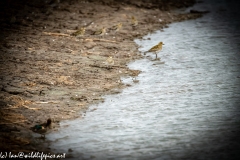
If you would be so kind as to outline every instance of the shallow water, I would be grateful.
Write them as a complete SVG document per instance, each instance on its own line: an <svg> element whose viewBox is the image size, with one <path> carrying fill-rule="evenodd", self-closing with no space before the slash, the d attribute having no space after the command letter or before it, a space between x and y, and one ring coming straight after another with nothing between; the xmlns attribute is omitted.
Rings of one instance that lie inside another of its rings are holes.
<svg viewBox="0 0 240 160"><path fill-rule="evenodd" d="M57 152L64 152L70 154L75 159L157 159L161 160L184 159L222 159L239 158L240 156L235 154L240 146L236 138L236 133L238 133L240 124L240 112L238 108L240 103L240 72L239 68L240 64L240 21L236 14L239 13L238 8L238 4L233 1L215 0L210 0L193 6L197 9L210 10L210 13L199 19L172 24L162 32L158 31L153 34L148 35L141 40L135 42L141 46L140 51L145 51L160 41L164 42L163 50L158 54L161 59L160 61L152 61L156 55L148 53L146 58L129 64L129 68L142 70L142 73L137 78L139 83L134 84L130 78L122 79L127 83L131 83L134 85L126 89L120 94L107 96L105 102L91 107L98 109L92 112L88 112L84 118L71 121L65 121L61 123L62 128L57 132L45 136L53 142L50 147ZM74 152L67 152L70 147Z"/></svg>

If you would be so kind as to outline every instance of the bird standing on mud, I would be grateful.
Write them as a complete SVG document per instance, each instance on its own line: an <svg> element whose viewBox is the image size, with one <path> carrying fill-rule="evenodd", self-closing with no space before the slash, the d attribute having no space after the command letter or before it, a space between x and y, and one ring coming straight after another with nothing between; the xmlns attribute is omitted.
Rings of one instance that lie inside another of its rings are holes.
<svg viewBox="0 0 240 160"><path fill-rule="evenodd" d="M85 28L83 28L85 27L81 28L77 31L71 34L73 36L80 37L78 36L83 36L85 33Z"/></svg>
<svg viewBox="0 0 240 160"><path fill-rule="evenodd" d="M114 26L111 28L110 29L116 32L120 30L122 27L122 23L118 23L118 24Z"/></svg>
<svg viewBox="0 0 240 160"><path fill-rule="evenodd" d="M114 65L114 61L112 57L110 55L106 61L106 64L110 65Z"/></svg>
<svg viewBox="0 0 240 160"><path fill-rule="evenodd" d="M93 35L97 35L101 36L105 34L106 32L106 28L104 26L102 29L94 32Z"/></svg>
<svg viewBox="0 0 240 160"><path fill-rule="evenodd" d="M133 28L137 26L138 24L138 20L133 16L132 15L131 24Z"/></svg>
<svg viewBox="0 0 240 160"><path fill-rule="evenodd" d="M42 135L40 136L45 138L45 135L49 128L50 129L51 128L52 120L49 118L47 121L47 123L43 123L43 124L36 125L30 128L33 132L40 134Z"/></svg>
<svg viewBox="0 0 240 160"><path fill-rule="evenodd" d="M157 52L162 50L162 45L164 45L163 42L159 42L158 44L154 46L150 49L148 51L144 52L144 56L147 52L154 52L156 55L156 60L157 58Z"/></svg>

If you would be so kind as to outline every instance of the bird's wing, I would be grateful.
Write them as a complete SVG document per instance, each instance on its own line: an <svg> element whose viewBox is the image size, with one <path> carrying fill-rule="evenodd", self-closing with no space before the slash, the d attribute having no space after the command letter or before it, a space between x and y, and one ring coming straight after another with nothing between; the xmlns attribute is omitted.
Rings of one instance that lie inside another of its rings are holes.
<svg viewBox="0 0 240 160"><path fill-rule="evenodd" d="M158 49L158 45L154 46L148 51L154 51Z"/></svg>

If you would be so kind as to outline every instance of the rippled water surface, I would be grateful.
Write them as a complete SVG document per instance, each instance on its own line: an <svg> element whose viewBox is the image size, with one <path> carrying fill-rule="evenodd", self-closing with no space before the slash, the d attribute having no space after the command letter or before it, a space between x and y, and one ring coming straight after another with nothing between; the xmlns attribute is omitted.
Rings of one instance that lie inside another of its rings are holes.
<svg viewBox="0 0 240 160"><path fill-rule="evenodd" d="M129 64L129 68L142 70L142 73L137 78L139 83L134 84L130 78L123 79L127 83L132 83L133 86L126 89L120 94L107 96L105 102L91 107L98 109L92 112L88 112L84 118L71 121L65 121L60 124L63 126L58 132L47 135L47 138L53 142L50 147L59 152L64 152L72 155L72 159L157 159L161 160L184 159L219 159L240 158L236 151L240 146L236 137L240 124L240 112L238 108L240 103L240 22L237 14L240 7L235 1L211 0L193 6L197 9L210 10L211 12L203 17L198 19L172 24L162 32L155 32L154 34L148 35L141 40L136 40L136 43L141 46L140 51L145 51L160 41L164 42L163 50L158 54L161 59L160 61L152 61L155 57L155 55L148 53L146 58L134 62ZM74 151L68 152L69 147Z"/></svg>

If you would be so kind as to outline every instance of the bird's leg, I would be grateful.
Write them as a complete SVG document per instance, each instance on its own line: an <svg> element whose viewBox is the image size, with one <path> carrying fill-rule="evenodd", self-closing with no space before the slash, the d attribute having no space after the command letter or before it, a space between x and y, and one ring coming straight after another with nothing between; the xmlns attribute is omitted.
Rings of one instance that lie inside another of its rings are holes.
<svg viewBox="0 0 240 160"><path fill-rule="evenodd" d="M156 55L156 60L157 58L157 53L155 53Z"/></svg>

